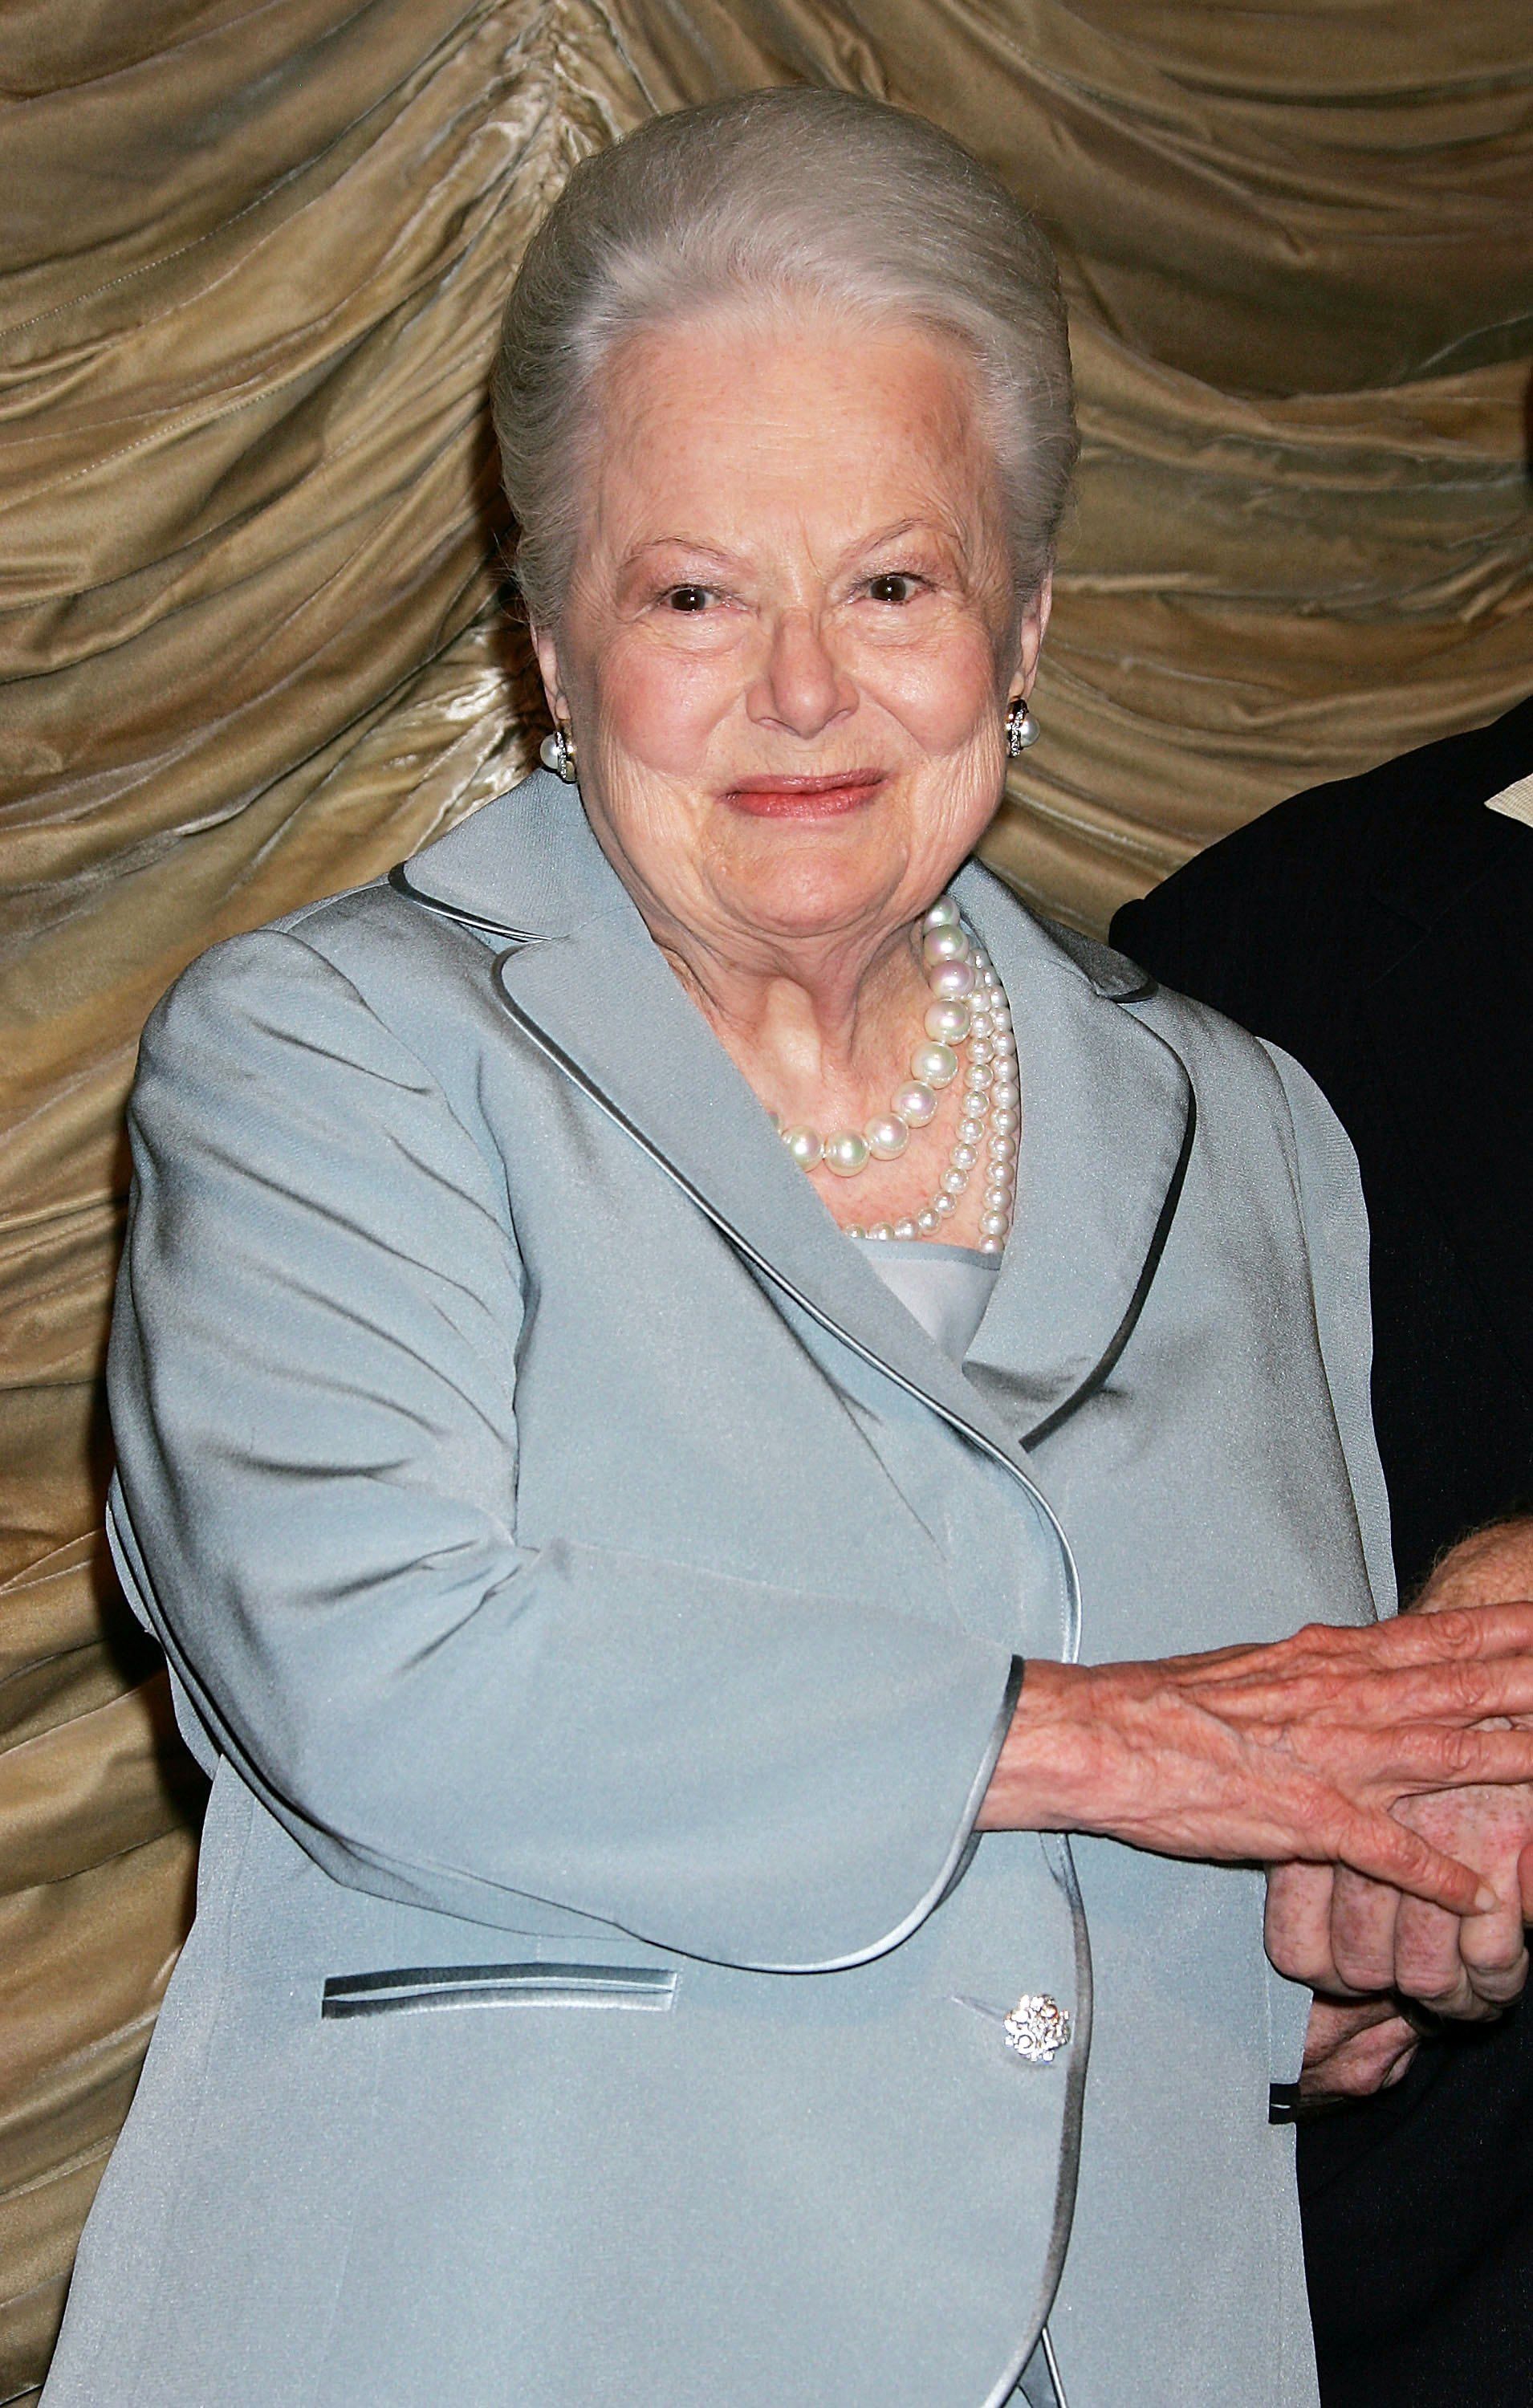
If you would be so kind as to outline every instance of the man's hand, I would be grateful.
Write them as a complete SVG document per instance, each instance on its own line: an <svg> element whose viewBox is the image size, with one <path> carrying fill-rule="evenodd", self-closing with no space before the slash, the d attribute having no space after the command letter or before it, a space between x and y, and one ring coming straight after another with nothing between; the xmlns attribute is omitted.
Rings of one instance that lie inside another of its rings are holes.
<svg viewBox="0 0 1533 2408"><path fill-rule="evenodd" d="M1472 2019L1493 2015L1521 1992L1529 1971L1524 1927L1533 1920L1533 1785L1466 1788L1400 1800L1391 1811L1440 1850L1474 1868L1497 1897L1493 1910L1460 1917L1351 1870L1296 1864L1275 1867L1268 1879L1268 1949L1279 1970L1340 2000L1396 1994L1450 2016ZM1533 1518L1496 1526L1463 1541L1440 1564L1411 1611L1424 1614L1503 1604L1533 1594ZM1342 2050L1343 2071L1364 2066L1368 2050L1348 2041ZM1505 1729L1526 1724L1515 1713L1499 1723Z"/></svg>
<svg viewBox="0 0 1533 2408"><path fill-rule="evenodd" d="M1267 1952L1280 1972L1340 2001L1394 1996L1417 2002L1440 2014L1469 2020L1492 2017L1521 1992L1529 1970L1523 1926L1533 1914L1533 1789L1454 1792L1396 1809L1401 1818L1419 1819L1434 1843L1482 1872L1497 1893L1497 1904L1488 1913L1460 1917L1348 1870L1296 1863L1273 1867L1268 1876Z"/></svg>
<svg viewBox="0 0 1533 2408"><path fill-rule="evenodd" d="M1418 2045L1418 2033L1388 2000L1372 2000L1360 2004L1316 1998L1311 2008L1299 2086L1301 2098L1310 2100L1368 2097L1403 2078Z"/></svg>
<svg viewBox="0 0 1533 2408"><path fill-rule="evenodd" d="M1464 1539L1440 1559L1422 1591L1407 1605L1406 1612L1416 1613L1510 1602L1533 1595L1533 1514L1497 1523Z"/></svg>

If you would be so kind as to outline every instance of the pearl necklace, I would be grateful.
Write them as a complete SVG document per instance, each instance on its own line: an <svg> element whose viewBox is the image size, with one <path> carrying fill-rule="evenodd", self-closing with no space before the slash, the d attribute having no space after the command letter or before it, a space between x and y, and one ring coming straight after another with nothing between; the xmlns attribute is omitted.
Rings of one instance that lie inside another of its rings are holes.
<svg viewBox="0 0 1533 2408"><path fill-rule="evenodd" d="M938 1110L938 1094L964 1071L964 1107L948 1163L936 1192L918 1212L895 1223L851 1226L845 1234L877 1240L935 1236L953 1215L972 1176L982 1168L985 1181L981 1251L996 1254L1003 1250L1014 1210L1021 1094L1011 1014L989 958L963 927L958 905L950 894L935 903L923 921L923 960L933 1000L924 1021L927 1039L911 1053L910 1080L895 1092L889 1112L873 1118L862 1132L843 1130L824 1139L808 1124L784 1125L777 1113L771 1116L789 1153L807 1173L820 1164L842 1179L859 1175L872 1159L893 1160L904 1153L911 1132L929 1124ZM962 1066L958 1049L967 1043L969 1060Z"/></svg>

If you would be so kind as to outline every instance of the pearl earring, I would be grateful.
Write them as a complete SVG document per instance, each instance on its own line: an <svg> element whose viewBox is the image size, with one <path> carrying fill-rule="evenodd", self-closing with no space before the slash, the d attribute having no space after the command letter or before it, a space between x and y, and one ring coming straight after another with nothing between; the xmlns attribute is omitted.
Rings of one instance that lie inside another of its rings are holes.
<svg viewBox="0 0 1533 2408"><path fill-rule="evenodd" d="M542 741L539 748L539 758L543 766L556 774L565 783L576 782L577 773L575 747L568 732L563 724L558 724Z"/></svg>
<svg viewBox="0 0 1533 2408"><path fill-rule="evenodd" d="M1007 709L1005 723L1008 757L1014 759L1039 740L1040 730L1024 695L1016 695Z"/></svg>

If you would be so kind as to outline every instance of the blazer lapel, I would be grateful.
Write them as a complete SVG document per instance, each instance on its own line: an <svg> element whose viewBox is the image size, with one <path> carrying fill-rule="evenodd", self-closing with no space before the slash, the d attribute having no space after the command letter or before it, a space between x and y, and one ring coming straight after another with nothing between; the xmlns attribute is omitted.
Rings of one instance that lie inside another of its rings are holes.
<svg viewBox="0 0 1533 2408"><path fill-rule="evenodd" d="M960 900L991 954L1012 1006L1024 1100L1016 1215L992 1297L966 1363L967 1375L1029 1446L1037 1446L1105 1383L1129 1339L1154 1276L1180 1201L1196 1132L1196 1097L1181 1057L1130 1007L1153 989L1136 969L1101 947L1049 930L1017 909L985 872L970 868L956 884Z"/></svg>
<svg viewBox="0 0 1533 2408"><path fill-rule="evenodd" d="M943 1354L840 1232L817 1193L786 1156L766 1112L681 986L593 838L574 793L543 774L489 807L394 875L399 889L509 944L496 964L496 984L511 1020L670 1176L775 1287L1032 1487L1023 1452L1101 1384L1153 1274L1184 1171L1192 1123L1191 1085L1177 1056L1113 997L1147 992L1142 980L1102 948L1083 948L1098 973L1094 980L1062 939L1042 929L986 871L967 868L956 888L1012 999L1022 1059L1024 1128L1018 1216L983 1323L963 1370Z"/></svg>
<svg viewBox="0 0 1533 2408"><path fill-rule="evenodd" d="M1020 1466L1015 1431L1001 1422L877 1276L860 1249L848 1242L814 1187L789 1159L766 1110L686 995L626 897L566 939L503 954L495 972L501 996L517 1025L633 1138L779 1290L1006 1461L1014 1472Z"/></svg>

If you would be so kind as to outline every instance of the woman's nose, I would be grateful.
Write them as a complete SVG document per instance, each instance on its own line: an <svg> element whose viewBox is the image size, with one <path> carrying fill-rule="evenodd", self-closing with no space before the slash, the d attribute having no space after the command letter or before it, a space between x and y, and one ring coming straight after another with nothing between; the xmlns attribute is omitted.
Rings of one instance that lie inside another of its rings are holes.
<svg viewBox="0 0 1533 2408"><path fill-rule="evenodd" d="M802 738L816 737L838 717L855 707L855 691L838 668L809 610L798 609L782 612L772 630L769 652L763 673L747 696L748 714L760 724L780 725Z"/></svg>

